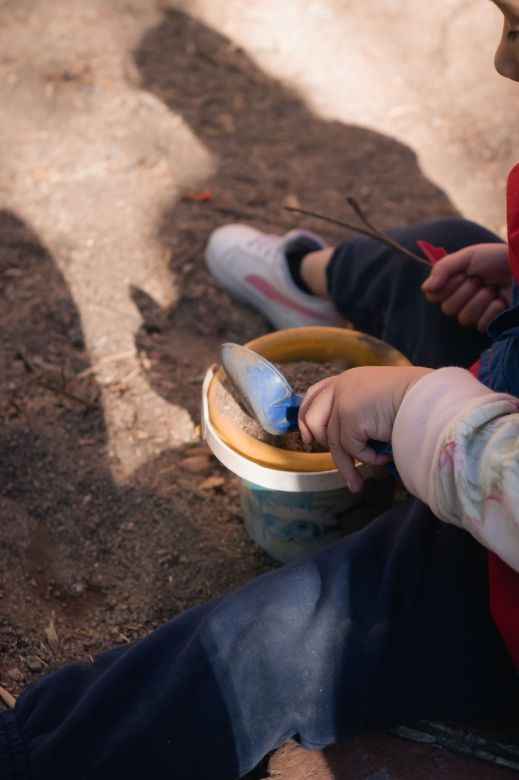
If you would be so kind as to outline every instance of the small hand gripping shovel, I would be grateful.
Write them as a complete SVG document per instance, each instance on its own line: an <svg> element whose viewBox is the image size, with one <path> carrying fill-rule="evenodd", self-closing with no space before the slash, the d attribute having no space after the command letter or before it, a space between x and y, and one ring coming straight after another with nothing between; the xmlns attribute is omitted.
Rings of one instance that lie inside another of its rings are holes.
<svg viewBox="0 0 519 780"><path fill-rule="evenodd" d="M243 346L227 342L220 347L220 360L232 383L240 393L253 415L265 431L274 435L281 435L298 430L298 414L304 395L295 393L287 380L275 366L259 354ZM391 445L371 440L367 443L378 453L392 455ZM386 465L394 475L398 475L392 463Z"/></svg>

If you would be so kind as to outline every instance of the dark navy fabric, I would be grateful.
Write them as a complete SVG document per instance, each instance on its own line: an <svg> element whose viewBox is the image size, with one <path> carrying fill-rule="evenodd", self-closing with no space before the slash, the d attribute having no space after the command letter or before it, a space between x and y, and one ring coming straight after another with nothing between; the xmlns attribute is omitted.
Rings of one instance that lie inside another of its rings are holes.
<svg viewBox="0 0 519 780"><path fill-rule="evenodd" d="M428 275L428 269L400 254L380 242L367 237L361 237L338 246L328 267L328 289L333 302L339 312L361 330L382 339L397 348L415 364L435 368L450 364L468 368L490 343L489 338L470 328L462 328L455 318L443 316L440 306L428 303L418 289ZM432 222L419 223L408 228L391 230L387 232L414 252L420 254L416 241L423 240L442 247L449 253L473 244L503 242L496 234L470 221L453 217Z"/></svg>
<svg viewBox="0 0 519 780"><path fill-rule="evenodd" d="M251 769L268 751L293 736L312 749L351 737L363 728L387 727L424 717L483 718L507 713L517 704L517 680L489 615L485 551L467 533L439 522L422 503L413 500L394 508L363 530L324 550L259 578L227 596L184 613L135 644L69 666L37 682L20 697L15 710L0 720L10 737L0 735L0 777L4 780L145 780L231 780Z"/></svg>
<svg viewBox="0 0 519 780"><path fill-rule="evenodd" d="M492 345L481 355L477 374L479 379L486 385L499 392L506 392L519 396L519 295L517 284L514 283L514 306L492 321L488 332L493 341Z"/></svg>
<svg viewBox="0 0 519 780"><path fill-rule="evenodd" d="M365 237L338 245L327 269L329 294L338 311L362 330L391 344L402 352L415 364L436 368L447 365L455 365L469 368L474 362L479 361L477 376L484 384L497 391L519 395L519 288L514 281L512 307L493 320L486 335L461 326L455 318L444 316L439 306L428 303L417 291L429 273L428 269L397 253L382 243ZM441 247L450 253L469 245L481 243L504 243L497 235L473 222L455 217L432 222L418 223L408 228L391 230L387 233L418 254L417 241L424 240Z"/></svg>
<svg viewBox="0 0 519 780"><path fill-rule="evenodd" d="M462 530L439 522L425 505L414 499L397 505L361 531L320 552L258 578L238 590L178 616L138 642L68 666L38 681L21 695L14 711L0 715L0 780L233 780L250 770L269 751L293 736L310 749L350 738L364 728L384 728L426 717L467 719L516 714L519 682L489 614L486 551ZM353 307L370 288L377 304L365 317L365 329L393 343L420 365L470 364L488 340L431 311L418 288L425 275L419 266L363 239L345 245L336 252L329 273L335 301L342 283L343 314L355 320ZM396 233L412 246L418 237L452 250L459 247L452 234L465 228L465 244L498 239L477 226L456 219ZM403 325L407 328L403 341L392 337Z"/></svg>

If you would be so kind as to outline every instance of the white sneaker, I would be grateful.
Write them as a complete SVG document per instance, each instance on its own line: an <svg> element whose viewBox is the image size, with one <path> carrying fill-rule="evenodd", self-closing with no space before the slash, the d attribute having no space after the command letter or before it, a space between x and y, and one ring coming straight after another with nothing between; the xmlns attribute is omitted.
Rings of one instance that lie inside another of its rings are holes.
<svg viewBox="0 0 519 780"><path fill-rule="evenodd" d="M314 242L316 251L326 247L325 241L311 231L296 229L289 232L283 237L264 233L250 226L242 224L230 224L216 229L210 236L205 252L206 263L211 273L233 297L258 309L276 329L314 325L330 325L336 323L338 315L331 302L304 292L295 284L289 271L285 253L292 242L303 237Z"/></svg>

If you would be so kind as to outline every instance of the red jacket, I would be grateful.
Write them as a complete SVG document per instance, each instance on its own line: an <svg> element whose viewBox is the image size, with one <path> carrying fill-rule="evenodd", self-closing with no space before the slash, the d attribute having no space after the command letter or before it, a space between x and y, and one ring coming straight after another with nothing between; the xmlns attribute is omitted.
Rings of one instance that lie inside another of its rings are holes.
<svg viewBox="0 0 519 780"><path fill-rule="evenodd" d="M498 392L504 392L519 397L519 164L514 167L509 175L507 193L507 217L509 256L509 262L514 278L512 307L493 320L489 327L489 334L493 340L491 345L471 368L471 372L484 384ZM519 671L519 574L500 559L496 554L489 552L489 589L491 613L510 656ZM446 250L419 240L418 245L431 262L435 262L445 255Z"/></svg>
<svg viewBox="0 0 519 780"><path fill-rule="evenodd" d="M491 613L509 653L519 670L519 573L512 569L493 553L489 553L489 581ZM511 309L492 323L490 330L491 337L503 340L503 334L508 339L519 339L519 165L516 165L509 174L507 196L507 217L509 252L509 263L515 280L513 305ZM519 366L516 359L512 358L515 365L506 365L507 359L503 368L504 379L510 387L492 387L498 390L506 390L519 397L519 387L518 382ZM481 376L481 367L484 362L485 353L477 364L475 374L488 385L487 375ZM503 351L516 355L516 349Z"/></svg>

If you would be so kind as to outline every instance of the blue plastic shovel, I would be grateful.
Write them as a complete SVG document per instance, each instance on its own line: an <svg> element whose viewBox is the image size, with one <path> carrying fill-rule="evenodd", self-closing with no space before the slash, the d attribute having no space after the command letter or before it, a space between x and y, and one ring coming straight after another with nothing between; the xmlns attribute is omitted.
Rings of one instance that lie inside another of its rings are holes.
<svg viewBox="0 0 519 780"><path fill-rule="evenodd" d="M298 429L297 420L298 412L304 396L295 393L287 380L275 366L262 356L243 346L233 343L224 343L220 349L220 360L227 374L240 393L253 415L264 430L274 435L282 435Z"/></svg>
<svg viewBox="0 0 519 780"><path fill-rule="evenodd" d="M222 345L220 349L220 360L232 383L241 394L249 409L264 430L273 435L281 435L298 430L298 413L304 396L294 392L288 381L274 365L261 355L243 346L229 342ZM391 445L371 440L367 443L378 453L392 455ZM390 463L385 465L396 475L394 464Z"/></svg>

